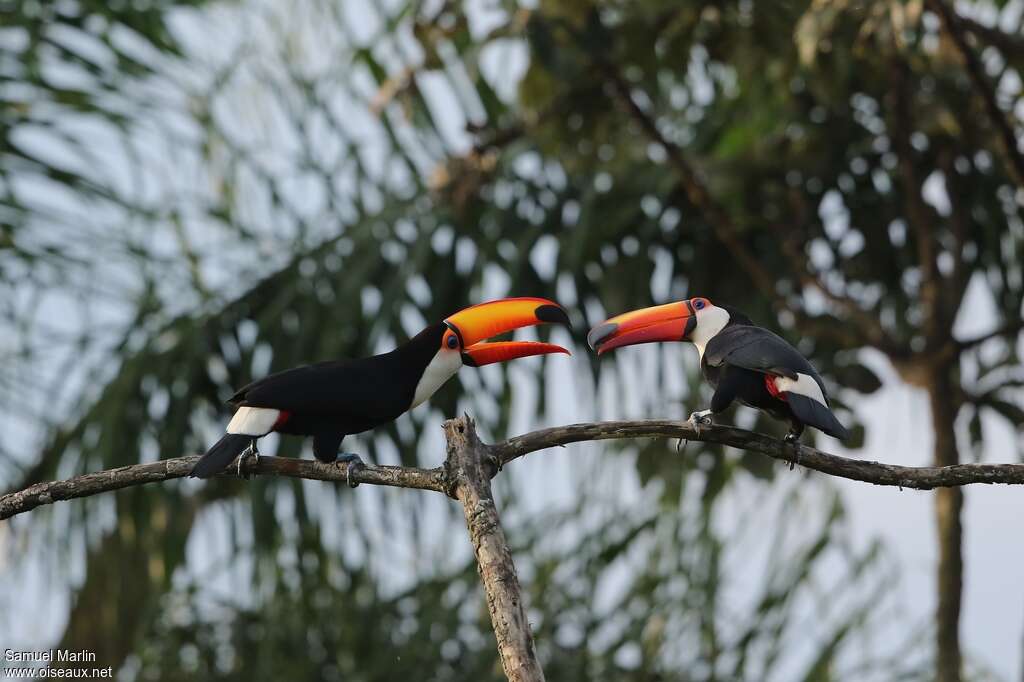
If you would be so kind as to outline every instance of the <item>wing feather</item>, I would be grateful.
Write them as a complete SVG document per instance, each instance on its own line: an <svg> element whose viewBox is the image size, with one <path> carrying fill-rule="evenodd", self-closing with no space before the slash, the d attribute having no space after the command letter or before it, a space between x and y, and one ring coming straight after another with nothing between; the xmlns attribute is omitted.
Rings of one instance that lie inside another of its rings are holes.
<svg viewBox="0 0 1024 682"><path fill-rule="evenodd" d="M716 367L727 364L767 374L796 380L801 373L811 376L821 388L823 395L827 396L823 382L813 366L792 346L781 337L764 328L751 325L736 325L724 328L707 343L704 359L709 365Z"/></svg>
<svg viewBox="0 0 1024 682"><path fill-rule="evenodd" d="M395 385L403 385L391 366L378 360L381 356L353 360L330 361L297 367L270 375L238 390L228 402L237 406L272 408L307 415L342 416L358 419L378 420L394 418L408 407L412 397L393 389Z"/></svg>

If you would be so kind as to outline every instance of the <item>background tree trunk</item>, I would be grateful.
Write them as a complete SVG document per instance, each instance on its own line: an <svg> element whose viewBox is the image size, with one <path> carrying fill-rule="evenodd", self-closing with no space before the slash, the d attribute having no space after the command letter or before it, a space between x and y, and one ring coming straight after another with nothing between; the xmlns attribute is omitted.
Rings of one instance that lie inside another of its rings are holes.
<svg viewBox="0 0 1024 682"><path fill-rule="evenodd" d="M963 503L963 492L958 488L937 490L935 501L939 555L937 577L936 646L937 679L941 682L958 682L961 678L961 656L959 634L963 573L962 543L963 533L961 514ZM943 366L934 372L928 388L935 437L934 450L934 465L939 466L959 464L954 425L957 411L952 392L949 367Z"/></svg>

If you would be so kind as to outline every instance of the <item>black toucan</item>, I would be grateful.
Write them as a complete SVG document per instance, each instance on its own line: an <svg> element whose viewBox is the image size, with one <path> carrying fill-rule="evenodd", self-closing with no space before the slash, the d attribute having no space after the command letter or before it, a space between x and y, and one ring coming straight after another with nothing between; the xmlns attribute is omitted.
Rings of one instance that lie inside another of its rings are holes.
<svg viewBox="0 0 1024 682"><path fill-rule="evenodd" d="M597 325L588 334L589 345L600 354L622 346L665 341L688 341L695 345L700 355L702 375L715 387L710 409L692 413L690 420L695 426L711 423L711 417L729 407L734 400L764 411L778 419L790 421L791 427L785 439L795 444L807 425L841 440L848 438L848 432L832 413L822 379L808 361L781 337L755 324L743 314L728 306L712 304L707 298L696 297L687 300L628 312Z"/></svg>
<svg viewBox="0 0 1024 682"><path fill-rule="evenodd" d="M246 448L256 455L256 439L273 432L313 437L314 456L325 463L348 459L350 466L362 464L356 455L339 456L339 446L346 435L359 433L391 421L423 402L464 365L475 367L517 358L550 353L570 353L555 344L522 341L482 342L487 339L518 328L545 323L570 324L566 312L554 302L540 298L509 298L471 306L426 329L390 352L362 359L328 361L299 367L268 376L241 388L228 402L237 407L223 437L206 452L189 474L204 479L223 470Z"/></svg>

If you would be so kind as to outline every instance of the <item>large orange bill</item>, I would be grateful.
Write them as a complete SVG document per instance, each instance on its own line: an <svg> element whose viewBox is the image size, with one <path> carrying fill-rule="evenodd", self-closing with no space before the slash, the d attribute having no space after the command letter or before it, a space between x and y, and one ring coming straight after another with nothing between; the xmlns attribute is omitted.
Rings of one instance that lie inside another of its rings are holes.
<svg viewBox="0 0 1024 682"><path fill-rule="evenodd" d="M612 318L594 327L588 334L588 343L599 355L619 347L647 343L684 340L697 324L689 301L681 301L627 312Z"/></svg>
<svg viewBox="0 0 1024 682"><path fill-rule="evenodd" d="M459 337L463 351L463 360L466 365L477 366L524 357L552 353L570 353L558 345L536 342L502 342L480 343L485 340L519 328L547 323L561 324L571 328L568 316L564 309L552 301L542 298L525 297L502 299L472 306L450 316L444 321Z"/></svg>

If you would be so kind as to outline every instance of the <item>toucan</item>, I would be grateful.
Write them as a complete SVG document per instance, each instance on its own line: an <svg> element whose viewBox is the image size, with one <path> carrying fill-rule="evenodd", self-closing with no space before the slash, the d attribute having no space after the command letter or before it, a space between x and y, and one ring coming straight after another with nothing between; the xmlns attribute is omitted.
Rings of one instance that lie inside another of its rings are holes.
<svg viewBox="0 0 1024 682"><path fill-rule="evenodd" d="M689 421L696 427L712 423L712 417L727 409L734 401L762 410L777 419L790 421L790 429L784 440L796 445L806 426L811 426L842 441L848 438L848 432L831 411L824 382L806 358L781 337L753 323L746 315L727 305L715 305L705 297L694 297L687 300L631 311L612 318L594 327L588 334L589 345L600 354L620 347L653 342L684 341L693 343L699 352L702 375L715 389L709 409L692 413Z"/></svg>
<svg viewBox="0 0 1024 682"><path fill-rule="evenodd" d="M500 299L468 307L429 327L390 352L366 358L335 360L297 367L265 377L238 390L228 402L237 408L227 427L226 434L201 457L189 474L194 477L207 478L225 469L239 454L239 474L244 460L250 453L258 457L256 440L272 432L313 437L314 457L323 462L348 461L348 475L363 462L355 455L338 453L345 435L360 433L391 421L425 401L463 366L475 367L529 356L570 351L550 343L518 341L484 342L490 338L523 327L547 323L570 324L566 310L548 299L527 297Z"/></svg>

